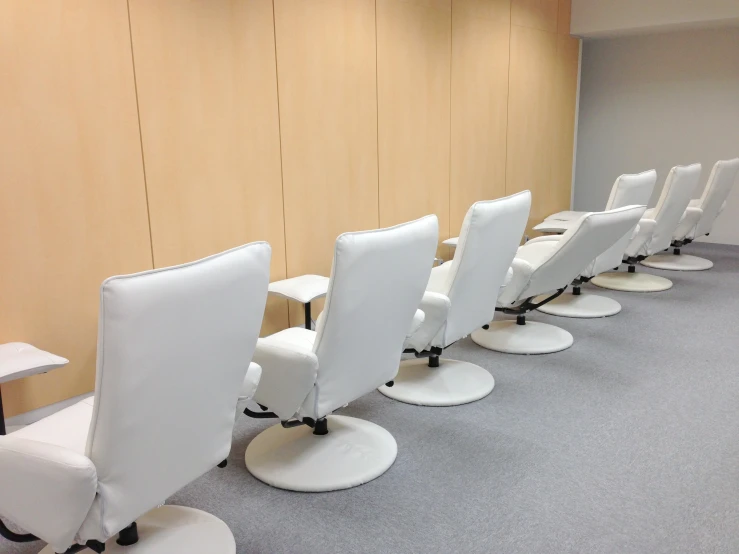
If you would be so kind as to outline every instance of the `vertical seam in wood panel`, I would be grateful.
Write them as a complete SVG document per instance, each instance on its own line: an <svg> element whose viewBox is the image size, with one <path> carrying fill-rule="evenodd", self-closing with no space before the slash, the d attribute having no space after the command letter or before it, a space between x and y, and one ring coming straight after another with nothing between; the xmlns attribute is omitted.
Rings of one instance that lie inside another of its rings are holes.
<svg viewBox="0 0 739 554"><path fill-rule="evenodd" d="M377 0L375 0L375 51L376 57L375 61L376 77L376 139L377 149L376 153L377 165L377 190L378 224L379 229L381 226L381 221L380 212L381 208L380 195L380 164L379 160L380 156L379 139L379 82L378 59L378 30L377 7Z"/></svg>
<svg viewBox="0 0 739 554"><path fill-rule="evenodd" d="M135 96L136 100L137 119L139 134L144 184L148 226L150 239L150 245L152 268L156 268L154 255L153 240L150 211L149 200L148 186L146 174L144 149L143 144L143 136L141 122L139 102L139 96L137 83L134 51L132 33L132 24L130 12L130 1L126 0L127 9L132 66Z"/></svg>
<svg viewBox="0 0 739 554"><path fill-rule="evenodd" d="M449 114L450 118L449 129L449 156L448 179L448 202L447 206L448 218L448 231L447 238L452 237L451 230L451 186L452 164L452 98L453 44L453 4L454 0L450 0L450 76L449 87L450 97ZM451 255L451 247L447 247L447 255Z"/></svg>
<svg viewBox="0 0 739 554"><path fill-rule="evenodd" d="M510 84L511 55L512 45L512 30L513 26L512 21L512 11L513 9L512 2L509 2L509 50L508 73L507 93L506 104L506 142L505 140L506 153L504 165L504 187L505 195L509 196L508 183L507 165L509 150L509 126L510 104L511 93Z"/></svg>
<svg viewBox="0 0 739 554"><path fill-rule="evenodd" d="M283 236L286 277L289 277L288 270L287 241L285 203L284 178L281 132L280 95L279 94L279 80L277 64L277 48L276 44L277 40L275 7L274 0L272 0L273 22L273 38L275 62L275 75L277 102L278 128L278 132L280 159L281 189L282 193L283 229ZM291 325L290 320L290 304L286 299L288 314L288 327Z"/></svg>

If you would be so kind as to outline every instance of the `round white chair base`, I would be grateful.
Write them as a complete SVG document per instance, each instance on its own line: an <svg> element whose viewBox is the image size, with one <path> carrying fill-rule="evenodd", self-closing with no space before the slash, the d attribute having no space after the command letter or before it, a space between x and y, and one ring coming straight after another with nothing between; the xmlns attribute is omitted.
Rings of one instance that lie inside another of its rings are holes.
<svg viewBox="0 0 739 554"><path fill-rule="evenodd" d="M257 479L277 488L305 492L320 492L346 489L364 484L378 477L390 468L397 456L397 443L390 433L376 424L361 419L337 415L328 417L328 435L313 435L313 429L305 425L287 429L278 424L267 429L254 438L246 449L245 460L247 469Z"/></svg>
<svg viewBox="0 0 739 554"><path fill-rule="evenodd" d="M514 321L506 320L492 322L488 330L481 329L474 331L471 335L472 340L477 344L490 350L513 354L543 354L561 351L570 347L573 343L573 336L565 330L549 324L527 321L525 325L519 325Z"/></svg>
<svg viewBox="0 0 739 554"><path fill-rule="evenodd" d="M593 278L590 282L594 285L603 288L613 290L629 292L658 292L670 289L673 285L672 281L666 278L646 273L634 272L636 273L620 272L603 273Z"/></svg>
<svg viewBox="0 0 739 554"><path fill-rule="evenodd" d="M402 362L392 387L383 386L378 389L385 396L405 403L426 406L453 406L469 403L483 398L491 393L495 384L493 376L480 366L467 362L440 358L438 367L434 368L428 367L428 359L407 360Z"/></svg>
<svg viewBox="0 0 739 554"><path fill-rule="evenodd" d="M590 294L584 294L576 295L569 293L564 293L555 299L540 307L538 311L551 315L574 318L598 318L611 316L619 313L622 309L620 303L613 299L602 296Z"/></svg>
<svg viewBox="0 0 739 554"><path fill-rule="evenodd" d="M121 546L116 543L117 535L106 541L105 554L201 554L205 553L222 554L235 554L236 546L233 534L225 523L213 515L196 509L179 506L162 506L149 512L137 520L139 540L136 544L129 546ZM42 550L40 554L54 554L53 549L49 545ZM87 549L81 552L92 554L91 550Z"/></svg>
<svg viewBox="0 0 739 554"><path fill-rule="evenodd" d="M677 271L698 271L707 270L713 267L713 262L707 259L690 255L656 254L642 261L641 264L648 267L659 269Z"/></svg>

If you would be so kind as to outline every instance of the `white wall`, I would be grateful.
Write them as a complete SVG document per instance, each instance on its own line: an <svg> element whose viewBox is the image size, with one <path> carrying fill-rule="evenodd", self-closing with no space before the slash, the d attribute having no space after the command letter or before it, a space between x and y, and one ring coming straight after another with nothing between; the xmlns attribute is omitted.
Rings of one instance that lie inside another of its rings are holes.
<svg viewBox="0 0 739 554"><path fill-rule="evenodd" d="M571 33L578 36L588 37L640 32L650 30L667 29L686 26L706 26L739 21L739 0L572 0L571 21Z"/></svg>
<svg viewBox="0 0 739 554"><path fill-rule="evenodd" d="M585 40L583 46L575 182L573 205L577 210L598 210L604 207L614 180L622 173L633 173L653 168L658 170L658 181L650 206L654 205L670 166L700 162L704 165L701 186L693 197L698 197L715 161L739 156L739 28L696 30L651 35ZM727 209L719 218L708 241L739 245L739 183L730 195Z"/></svg>

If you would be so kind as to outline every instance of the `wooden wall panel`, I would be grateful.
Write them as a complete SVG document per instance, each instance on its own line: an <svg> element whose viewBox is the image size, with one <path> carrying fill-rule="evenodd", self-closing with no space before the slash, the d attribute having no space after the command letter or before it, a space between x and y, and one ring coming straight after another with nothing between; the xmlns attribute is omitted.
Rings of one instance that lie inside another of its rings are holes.
<svg viewBox="0 0 739 554"><path fill-rule="evenodd" d="M449 237L450 96L451 48L451 0L377 0L377 54L380 226L394 225L432 213L438 214L441 240Z"/></svg>
<svg viewBox="0 0 739 554"><path fill-rule="evenodd" d="M551 213L570 209L571 199L572 174L574 147L575 125L580 41L567 35L558 35L557 40L557 51L555 67L554 111L550 137L553 145L552 164L550 183L551 187L547 210Z"/></svg>
<svg viewBox="0 0 739 554"><path fill-rule="evenodd" d="M272 247L271 281L286 278L286 269L273 13L272 0L130 0L131 25L151 221L154 260L157 267L187 262L255 240L268 240ZM287 326L287 301L270 298L262 333L272 333Z"/></svg>
<svg viewBox="0 0 739 554"><path fill-rule="evenodd" d="M152 264L126 2L89 0L13 0L0 3L0 121L0 260L0 342L27 341L71 359L68 366L43 375L3 385L3 399L8 416L93 390L94 383L99 287L107 276L149 269Z"/></svg>
<svg viewBox="0 0 739 554"><path fill-rule="evenodd" d="M571 0L558 0L558 16L557 31L559 34L570 35L571 8Z"/></svg>
<svg viewBox="0 0 739 554"><path fill-rule="evenodd" d="M532 190L532 205L528 229L553 212L549 205L551 181L552 156L555 151L551 131L554 120L555 102L555 83L557 52L557 34L514 25L511 29L509 99L508 112L506 194L528 189Z"/></svg>
<svg viewBox="0 0 739 554"><path fill-rule="evenodd" d="M511 24L550 32L557 32L558 26L558 3L564 0L511 0Z"/></svg>
<svg viewBox="0 0 739 554"><path fill-rule="evenodd" d="M452 16L451 136L450 223L452 237L458 235L467 209L476 201L505 196L506 150L510 24L510 0L454 0Z"/></svg>
<svg viewBox="0 0 739 554"><path fill-rule="evenodd" d="M368 0L275 0L275 14L284 191L284 201L288 276L310 273L329 275L335 239L341 232L378 227L378 206L376 58L374 1ZM302 309L291 310L291 321L294 325L302 320Z"/></svg>

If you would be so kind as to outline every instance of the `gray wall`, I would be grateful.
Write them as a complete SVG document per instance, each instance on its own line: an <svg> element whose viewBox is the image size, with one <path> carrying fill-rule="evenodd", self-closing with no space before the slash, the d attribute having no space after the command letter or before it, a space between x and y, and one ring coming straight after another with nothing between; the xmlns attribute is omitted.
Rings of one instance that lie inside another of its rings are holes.
<svg viewBox="0 0 739 554"><path fill-rule="evenodd" d="M618 175L654 168L658 171L658 182L650 204L654 206L668 171L673 165L702 162L703 172L701 184L694 197L699 196L715 161L739 156L739 28L721 28L602 39L588 39L583 44L575 182L573 203L576 210L601 210L606 203L612 184ZM706 240L739 245L739 185L735 185L727 206Z"/></svg>

